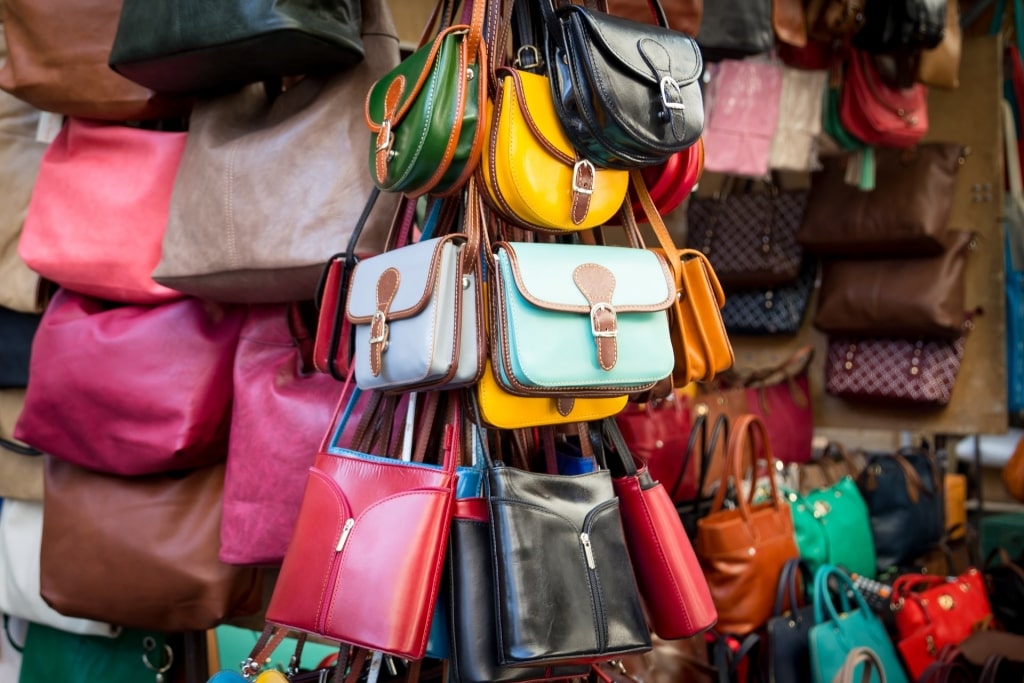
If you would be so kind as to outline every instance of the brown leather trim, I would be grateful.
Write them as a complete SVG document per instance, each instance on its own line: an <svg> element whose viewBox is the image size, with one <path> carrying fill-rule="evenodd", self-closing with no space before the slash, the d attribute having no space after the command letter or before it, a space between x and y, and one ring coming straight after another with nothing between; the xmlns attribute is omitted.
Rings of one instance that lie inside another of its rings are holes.
<svg viewBox="0 0 1024 683"><path fill-rule="evenodd" d="M587 164L574 165L572 187L571 219L575 225L580 225L585 221L588 215L596 178L596 168L588 162Z"/></svg>
<svg viewBox="0 0 1024 683"><path fill-rule="evenodd" d="M573 279L579 290L583 293L591 307L590 317L592 329L597 333L594 337L599 365L606 371L613 369L617 361L617 343L615 335L617 334L617 317L615 309L610 306L616 284L614 274L608 269L598 264L588 263L578 266L573 273ZM608 304L601 308L600 304ZM607 334L613 336L601 336Z"/></svg>
<svg viewBox="0 0 1024 683"><path fill-rule="evenodd" d="M449 196L460 192L463 187L475 171L483 152L484 140L483 131L485 127L479 119L486 115L486 106L488 94L487 65L486 47L481 40L477 44L476 61L477 68L476 76L479 80L477 109L478 118L474 133L470 154L463 170L453 183L451 188L444 192L438 193L438 196ZM467 59L464 71L468 69L470 53L467 49ZM465 98L465 81L462 81L462 97ZM450 163L450 159L444 165L446 169ZM453 155L455 149L454 144L452 150ZM461 110L465 110L464 103ZM454 143L458 141L456 137Z"/></svg>
<svg viewBox="0 0 1024 683"><path fill-rule="evenodd" d="M399 289L401 278L400 272L395 268L389 268L381 273L376 285L376 310L370 326L370 361L371 371L374 376L379 376L382 369L382 360L383 352L388 348L388 316L390 307Z"/></svg>
<svg viewBox="0 0 1024 683"><path fill-rule="evenodd" d="M528 102L522 87L521 79L517 71L503 66L500 70L508 74L507 79L511 79L514 88L512 96L528 127L534 137L548 153L566 165L572 166L577 159L558 148L544 135L537 125L529 109Z"/></svg>

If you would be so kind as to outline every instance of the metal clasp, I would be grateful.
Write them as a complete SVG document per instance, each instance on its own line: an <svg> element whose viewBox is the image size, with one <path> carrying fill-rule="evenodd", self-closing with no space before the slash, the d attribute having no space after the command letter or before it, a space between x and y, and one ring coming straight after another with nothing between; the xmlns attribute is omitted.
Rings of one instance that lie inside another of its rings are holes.
<svg viewBox="0 0 1024 683"><path fill-rule="evenodd" d="M383 141L379 142L378 143L375 149L376 152L386 151L390 148L393 142L393 137L390 119L385 119L381 127L381 133L384 137Z"/></svg>
<svg viewBox="0 0 1024 683"><path fill-rule="evenodd" d="M664 76L660 82L660 87L661 95L664 106L668 109L672 109L685 110L685 105L682 101L682 97L681 86L676 80L669 76ZM675 102L669 98L670 91L675 97Z"/></svg>
<svg viewBox="0 0 1024 683"><path fill-rule="evenodd" d="M519 47L516 52L516 56L513 62L513 67L517 69L527 70L532 69L539 68L544 65L538 47L528 44ZM528 56L532 59L532 63L527 64L523 56Z"/></svg>
<svg viewBox="0 0 1024 683"><path fill-rule="evenodd" d="M574 163L572 181L572 192L588 195L593 195L593 190L581 186L579 180L579 175L582 169L588 169L591 178L595 178L596 174L596 170L593 164L588 160L584 158L579 160Z"/></svg>
<svg viewBox="0 0 1024 683"><path fill-rule="evenodd" d="M378 309L373 315L371 322L371 336L369 342L370 344L385 343L385 350L387 347L388 331L388 327L384 313ZM379 332L374 335L372 331L379 325Z"/></svg>
<svg viewBox="0 0 1024 683"><path fill-rule="evenodd" d="M617 337L617 314L615 309L610 303L602 302L598 302L592 305L590 312L591 327L592 335L596 338L613 338ZM608 311L613 317L614 324L613 329L607 330L599 330L597 326L597 314L601 311Z"/></svg>

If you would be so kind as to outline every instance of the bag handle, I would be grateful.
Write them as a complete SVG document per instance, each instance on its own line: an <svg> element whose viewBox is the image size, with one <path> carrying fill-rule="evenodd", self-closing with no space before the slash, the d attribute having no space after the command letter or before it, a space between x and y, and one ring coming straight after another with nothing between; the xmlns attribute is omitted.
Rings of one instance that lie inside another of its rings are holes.
<svg viewBox="0 0 1024 683"><path fill-rule="evenodd" d="M268 624L264 629L254 645L248 658L241 663L241 672L244 677L249 678L257 675L273 653L289 633L288 629Z"/></svg>
<svg viewBox="0 0 1024 683"><path fill-rule="evenodd" d="M788 604L790 612L795 616L799 605L805 600L799 600L798 580L803 579L804 583L804 592L814 579L808 562L801 558L792 558L784 564L777 587L776 596L773 612L773 616L783 616L786 605L785 601L788 593Z"/></svg>
<svg viewBox="0 0 1024 683"><path fill-rule="evenodd" d="M815 574L813 603L814 603L815 624L822 624L828 619L838 624L841 617L829 592L828 580L834 577L838 584L838 592L845 605L847 605L849 592L852 592L857 607L867 618L872 618L873 614L865 599L848 574L837 567L830 565L822 565ZM845 607L844 612L849 611Z"/></svg>
<svg viewBox="0 0 1024 683"><path fill-rule="evenodd" d="M782 502L779 495L775 477L770 475L775 472L774 460L767 430L762 420L755 415L747 414L738 417L734 425L727 447L727 467L723 469L722 477L712 504L711 513L721 510L723 506L730 475L736 483L738 508L744 520L749 524L752 512L751 505L757 488L752 484L748 495L744 496L739 489L740 482L744 480L742 465L747 451L751 452L751 469L756 483L758 461L765 460L769 476L772 506L778 511L782 510ZM761 447L759 453L757 448L758 440Z"/></svg>
<svg viewBox="0 0 1024 683"><path fill-rule="evenodd" d="M0 447L16 454L26 456L38 456L43 455L43 452L32 447L18 443L4 437L0 437Z"/></svg>
<svg viewBox="0 0 1024 683"><path fill-rule="evenodd" d="M856 647L850 651L845 660L833 683L855 683L854 676L857 666L864 664L861 674L861 683L871 683L873 671L878 673L879 683L886 683L886 674L881 660L874 651L866 647Z"/></svg>

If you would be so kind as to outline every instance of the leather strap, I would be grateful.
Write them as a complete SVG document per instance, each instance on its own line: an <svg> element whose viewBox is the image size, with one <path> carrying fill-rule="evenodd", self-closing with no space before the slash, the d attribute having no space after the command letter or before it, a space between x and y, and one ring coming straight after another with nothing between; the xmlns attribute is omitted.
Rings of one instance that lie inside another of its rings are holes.
<svg viewBox="0 0 1024 683"><path fill-rule="evenodd" d="M12 440L6 438L0 437L0 447L14 453L25 456L39 456L43 455L42 451L29 446L20 444Z"/></svg>
<svg viewBox="0 0 1024 683"><path fill-rule="evenodd" d="M882 663L875 652L866 647L856 647L849 652L835 680L838 683L855 683L854 676L857 666L864 664L861 675L860 683L871 683L875 671L884 683L885 679L885 673Z"/></svg>
<svg viewBox="0 0 1024 683"><path fill-rule="evenodd" d="M978 679L978 683L1000 683L999 672L1000 665L1007 659L1004 656L996 654L989 657L984 666Z"/></svg>
<svg viewBox="0 0 1024 683"><path fill-rule="evenodd" d="M751 469L756 483L758 461L762 460L766 462L769 475L775 471L771 446L766 428L762 420L755 415L745 414L737 418L730 436L727 453L727 465L723 470L719 486L712 503L711 514L723 508L730 477L735 481L738 492L740 483L744 480L743 463L747 452L751 453ZM751 506L757 487L752 483L748 496L737 495L738 508L743 519L749 524L751 517ZM778 511L782 506L774 476L769 476L772 504Z"/></svg>
<svg viewBox="0 0 1024 683"><path fill-rule="evenodd" d="M243 676L250 677L256 675L267 661L271 655L283 641L288 634L288 629L267 625L254 645L249 657L242 663L241 667Z"/></svg>

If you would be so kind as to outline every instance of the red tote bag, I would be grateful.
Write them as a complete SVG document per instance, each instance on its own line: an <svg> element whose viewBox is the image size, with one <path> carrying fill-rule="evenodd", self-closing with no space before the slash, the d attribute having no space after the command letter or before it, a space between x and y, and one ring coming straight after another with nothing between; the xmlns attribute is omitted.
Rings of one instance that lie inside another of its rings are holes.
<svg viewBox="0 0 1024 683"><path fill-rule="evenodd" d="M127 303L151 304L183 297L181 293L157 284L150 276L160 259L163 236L168 219L172 188L185 145L186 133L154 131L81 119L70 119L44 154L28 208L18 250L27 265L42 276L70 290L100 298Z"/></svg>
<svg viewBox="0 0 1024 683"><path fill-rule="evenodd" d="M14 431L14 437L58 458L97 471L128 476L180 470L221 462L226 454L232 392L232 364L245 311L194 299L184 299L155 306L119 306L59 289L44 314L33 342L25 404Z"/></svg>

